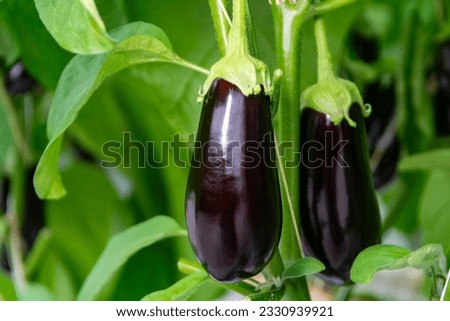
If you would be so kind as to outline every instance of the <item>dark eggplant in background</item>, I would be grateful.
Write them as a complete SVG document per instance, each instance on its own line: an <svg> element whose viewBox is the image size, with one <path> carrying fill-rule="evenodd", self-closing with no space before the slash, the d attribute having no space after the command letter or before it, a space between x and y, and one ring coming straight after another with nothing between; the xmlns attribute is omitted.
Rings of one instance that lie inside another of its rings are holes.
<svg viewBox="0 0 450 321"><path fill-rule="evenodd" d="M206 95L197 134L197 140L203 148L195 148L186 193L186 218L190 241L200 262L214 279L223 282L235 282L253 276L261 271L270 260L278 244L281 232L282 220L281 198L275 161L276 157L273 140L273 132L271 120L270 98L262 92L257 95L246 96L234 85L222 79L216 79Z"/></svg>
<svg viewBox="0 0 450 321"><path fill-rule="evenodd" d="M395 90L393 86L383 86L379 81L367 86L365 92L365 102L370 104L372 107L371 115L365 120L369 151L375 188L380 189L392 182L397 173L397 166L400 156L400 142L396 134L396 101Z"/></svg>
<svg viewBox="0 0 450 321"><path fill-rule="evenodd" d="M13 96L26 93L30 91L36 87L36 83L34 79L28 74L23 63L22 62L18 62L12 66L8 71L6 75L5 82L5 86L8 93Z"/></svg>
<svg viewBox="0 0 450 321"><path fill-rule="evenodd" d="M436 91L434 96L436 131L437 135L442 136L450 136L450 40L441 44L437 50L437 56L435 62L434 70L436 79Z"/></svg>
<svg viewBox="0 0 450 321"><path fill-rule="evenodd" d="M326 270L320 274L326 280L336 284L347 284L350 280L349 276L352 264L357 255L367 247L380 242L380 219L379 208L373 183L369 159L365 127L361 107L353 105L350 110L350 116L356 123L356 127L351 127L345 119L338 125L334 124L327 115L307 107L302 109L300 141L302 148L302 161L300 167L300 211L302 243L305 255L315 257L325 264Z"/></svg>

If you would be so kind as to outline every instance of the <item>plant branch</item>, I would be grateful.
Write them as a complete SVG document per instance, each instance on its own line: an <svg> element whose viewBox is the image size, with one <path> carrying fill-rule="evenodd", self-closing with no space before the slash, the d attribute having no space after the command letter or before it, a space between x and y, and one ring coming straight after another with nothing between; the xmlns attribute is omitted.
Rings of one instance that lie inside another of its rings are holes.
<svg viewBox="0 0 450 321"><path fill-rule="evenodd" d="M283 72L280 94L279 109L274 121L274 125L280 153L278 161L278 166L284 188L282 192L283 212L283 229L279 248L282 259L287 264L296 260L302 256L299 233L299 222L300 218L298 214L299 198L299 173L297 165L288 168L286 164L288 160L298 164L299 137L300 129L300 82L301 60L301 42L302 28L311 9L311 0L302 0L294 4L272 5L272 9L275 25L276 45L278 66ZM293 279L286 283L286 288L284 299L291 300L309 300L310 297L305 277ZM282 148L284 144L291 144L288 150Z"/></svg>
<svg viewBox="0 0 450 321"><path fill-rule="evenodd" d="M318 77L318 81L319 83L327 80L335 78L333 70L332 60L330 55L326 33L325 24L323 18L316 19L315 28L315 35L317 44L318 56L318 71L317 69Z"/></svg>
<svg viewBox="0 0 450 321"><path fill-rule="evenodd" d="M311 16L316 15L322 15L331 11L338 9L342 7L353 3L359 0L330 0L328 1L319 3L319 4L313 6L310 14Z"/></svg>
<svg viewBox="0 0 450 321"><path fill-rule="evenodd" d="M228 44L228 34L232 23L227 11L223 0L209 0L209 4L213 22L215 30L216 37L221 55L224 56L226 55Z"/></svg>
<svg viewBox="0 0 450 321"><path fill-rule="evenodd" d="M20 292L25 289L26 281L25 274L25 270L22 258L23 258L22 241L18 224L17 216L15 212L9 211L6 215L10 231L9 236L10 257L12 270L12 275L16 286L18 291Z"/></svg>

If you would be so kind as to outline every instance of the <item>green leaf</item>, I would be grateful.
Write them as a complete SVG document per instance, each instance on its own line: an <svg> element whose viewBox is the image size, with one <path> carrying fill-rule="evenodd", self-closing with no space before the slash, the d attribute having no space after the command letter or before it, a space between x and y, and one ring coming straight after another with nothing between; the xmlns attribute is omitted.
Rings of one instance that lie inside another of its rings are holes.
<svg viewBox="0 0 450 321"><path fill-rule="evenodd" d="M282 277L283 281L289 279L302 277L308 275L317 273L322 271L326 268L323 263L316 259L311 257L303 257L292 264L286 268L284 272Z"/></svg>
<svg viewBox="0 0 450 321"><path fill-rule="evenodd" d="M446 171L433 171L424 190L421 200L421 202L418 207L420 225L422 229L423 241L427 243L437 243L442 245L447 256L450 260L450 239L449 235L450 227L450 174Z"/></svg>
<svg viewBox="0 0 450 321"><path fill-rule="evenodd" d="M410 250L399 246L391 245L377 245L367 248L358 255L353 264L351 271L351 279L356 283L370 283L375 273L381 270L392 270L410 267L421 269L425 269L433 266L440 267L440 263L444 256L442 246L437 244L428 244L413 252Z"/></svg>
<svg viewBox="0 0 450 321"><path fill-rule="evenodd" d="M436 170L440 169L450 171L450 149L439 149L419 154L407 156L400 162L399 166L399 170L404 172L411 171Z"/></svg>
<svg viewBox="0 0 450 321"><path fill-rule="evenodd" d="M3 1L0 5L0 20L4 20L7 27L14 41L18 45L19 56L32 76L49 89L54 90L61 72L70 59L71 55L60 47L51 36L46 29L39 17L34 1L13 0Z"/></svg>
<svg viewBox="0 0 450 321"><path fill-rule="evenodd" d="M81 109L104 80L121 70L134 65L151 62L167 62L191 66L188 62L184 61L174 53L166 36L163 31L155 26L140 22L123 26L110 34L120 41L113 50L108 53L94 56L76 56L68 65L62 75L58 85L49 115L47 133L50 141L39 162L34 179L35 189L40 198L56 199L66 195L57 167L59 155L60 141L63 134L74 121Z"/></svg>
<svg viewBox="0 0 450 321"><path fill-rule="evenodd" d="M28 283L26 287L22 293L20 293L19 298L22 301L55 301L55 297L53 293L46 287L40 284L36 283Z"/></svg>
<svg viewBox="0 0 450 321"><path fill-rule="evenodd" d="M48 251L52 237L51 233L48 228L43 228L39 233L35 241L31 250L27 256L25 263L25 270L27 278L28 278L37 270L44 260L48 259L47 258Z"/></svg>
<svg viewBox="0 0 450 321"><path fill-rule="evenodd" d="M186 300L196 292L198 288L210 279L207 273L203 271L198 271L191 274L182 279L170 287L164 290L154 292L142 298L142 301L182 301Z"/></svg>
<svg viewBox="0 0 450 321"><path fill-rule="evenodd" d="M79 293L78 300L94 300L113 277L116 273L131 256L141 249L164 239L176 236L186 236L186 231L180 228L176 221L169 217L165 216L157 216L150 219L145 222L132 227L114 236L110 241L92 270L88 276Z"/></svg>
<svg viewBox="0 0 450 321"><path fill-rule="evenodd" d="M65 49L74 53L83 54L95 54L104 52L112 49L114 45L113 41L107 33L103 22L98 12L94 0L67 0L63 1L55 0L51 1L45 0L35 0L35 4L41 19L47 29L60 46Z"/></svg>
<svg viewBox="0 0 450 321"><path fill-rule="evenodd" d="M6 93L4 89L0 87L0 125L1 123L0 130L0 172L3 168L3 164L9 152L14 145L14 142L9 123L7 115L6 106L7 102L4 100L8 99L5 97ZM0 75L0 81L3 82L3 79ZM0 85L3 86L3 84Z"/></svg>
<svg viewBox="0 0 450 321"><path fill-rule="evenodd" d="M250 295L244 298L244 301L280 301L282 298L284 294L284 288L280 288L282 289L279 289L263 293L258 293Z"/></svg>
<svg viewBox="0 0 450 321"><path fill-rule="evenodd" d="M14 285L12 281L9 276L7 276L0 268L0 301L4 300L8 301L12 301L17 299L17 297Z"/></svg>

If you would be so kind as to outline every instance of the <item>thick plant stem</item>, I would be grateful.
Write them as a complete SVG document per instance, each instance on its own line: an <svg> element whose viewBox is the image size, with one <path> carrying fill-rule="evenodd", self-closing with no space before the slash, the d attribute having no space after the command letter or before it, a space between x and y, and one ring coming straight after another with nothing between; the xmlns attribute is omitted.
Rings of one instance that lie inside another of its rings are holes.
<svg viewBox="0 0 450 321"><path fill-rule="evenodd" d="M273 5L273 11L276 33L276 42L278 66L282 69L284 76L282 80L279 110L275 122L275 129L280 149L280 159L279 166L283 168L286 178L286 185L282 192L283 202L283 229L280 244L280 254L286 264L294 261L301 257L301 249L298 243L298 236L294 228L299 222L298 208L299 192L298 184L299 180L298 173L299 152L300 99L301 29L310 11L311 5L311 0L303 0L294 5L287 4L280 6ZM309 300L310 298L305 277L289 281L286 286L285 300ZM291 210L296 214L293 222ZM288 205L291 199L292 210Z"/></svg>
<svg viewBox="0 0 450 321"><path fill-rule="evenodd" d="M247 7L246 0L233 0L233 24L230 30L229 39L229 45L228 49L227 54L248 54L249 50L248 49L247 30L246 11Z"/></svg>
<svg viewBox="0 0 450 321"><path fill-rule="evenodd" d="M226 5L225 0L209 0L210 9L215 30L215 32L220 52L223 57L226 54L228 45L228 34L231 26L231 22L226 9Z"/></svg>
<svg viewBox="0 0 450 321"><path fill-rule="evenodd" d="M318 56L318 81L320 82L335 78L332 63L331 56L329 50L324 21L322 18L316 19L315 28L315 35L317 44Z"/></svg>

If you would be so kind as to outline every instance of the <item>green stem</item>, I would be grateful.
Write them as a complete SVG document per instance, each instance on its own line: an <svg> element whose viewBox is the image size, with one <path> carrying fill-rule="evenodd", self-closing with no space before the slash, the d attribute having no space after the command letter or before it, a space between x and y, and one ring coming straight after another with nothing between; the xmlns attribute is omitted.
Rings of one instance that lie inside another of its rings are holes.
<svg viewBox="0 0 450 321"><path fill-rule="evenodd" d="M326 81L327 80L334 79L335 75L333 69L332 61L329 49L328 44L326 33L324 19L320 18L315 21L315 34L317 46L318 54L318 82Z"/></svg>
<svg viewBox="0 0 450 321"><path fill-rule="evenodd" d="M247 6L246 4L246 0L233 0L233 22L232 26L230 30L229 39L229 48L227 54L248 54L248 43L246 31L246 10Z"/></svg>
<svg viewBox="0 0 450 321"><path fill-rule="evenodd" d="M280 6L272 5L275 25L276 39L276 45L278 65L283 72L279 109L274 121L275 129L280 145L293 143L288 149L280 149L280 160L278 165L285 178L284 188L282 192L283 210L283 227L280 245L280 254L286 264L293 262L301 257L301 249L299 245L299 234L295 227L299 226L298 206L299 202L299 186L298 167L292 166L287 169L286 162L291 161L298 163L299 138L300 114L300 101L301 37L303 24L306 20L311 7L311 0L303 0L294 5L286 4ZM310 300L306 278L297 278L286 283L286 290L284 298L288 300Z"/></svg>
<svg viewBox="0 0 450 321"><path fill-rule="evenodd" d="M223 2L226 0L209 0L210 9L215 30L216 37L221 55L225 56L227 51L228 45L228 35L231 25L231 21L226 10L226 4Z"/></svg>
<svg viewBox="0 0 450 321"><path fill-rule="evenodd" d="M13 106L3 85L0 85L0 108L4 108L6 114L9 127L11 131L12 136L18 151L24 163L27 164L31 163L32 159L32 154L27 145L24 137L22 131L20 124ZM4 78L0 77L0 83L3 84L3 79ZM1 125L4 126L4 124Z"/></svg>
<svg viewBox="0 0 450 321"><path fill-rule="evenodd" d="M317 15L319 16L324 14L342 7L353 3L360 0L332 0L324 3L320 3L314 6L314 10L313 8L312 13L313 15Z"/></svg>
<svg viewBox="0 0 450 321"><path fill-rule="evenodd" d="M206 69L190 62L181 58L180 59L173 62L174 63L183 66L187 68L198 72L202 74L207 75L209 74L209 70Z"/></svg>
<svg viewBox="0 0 450 321"><path fill-rule="evenodd" d="M246 0L246 13L247 11L246 20L247 34L248 38L250 54L253 58L259 59L260 57L259 49L256 34L254 22L251 8L250 4L248 0Z"/></svg>
<svg viewBox="0 0 450 321"><path fill-rule="evenodd" d="M26 283L25 270L23 260L23 243L20 228L20 224L23 211L24 197L25 190L24 183L24 175L25 169L22 161L18 156L15 164L13 184L12 190L13 194L13 201L12 208L8 209L6 216L9 227L9 255L11 263L13 280L18 292L20 292L24 290Z"/></svg>
<svg viewBox="0 0 450 321"><path fill-rule="evenodd" d="M267 272L268 270L270 276L274 279L281 278L284 270L285 269L284 264L278 249L277 249L272 258L268 266L267 267Z"/></svg>

